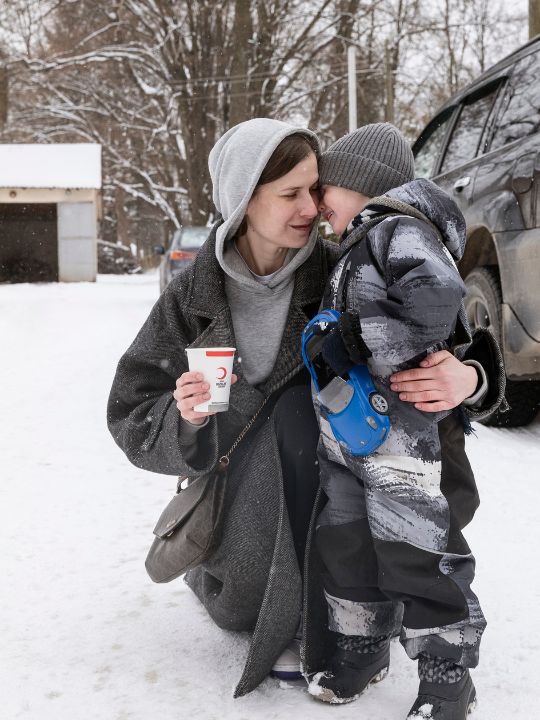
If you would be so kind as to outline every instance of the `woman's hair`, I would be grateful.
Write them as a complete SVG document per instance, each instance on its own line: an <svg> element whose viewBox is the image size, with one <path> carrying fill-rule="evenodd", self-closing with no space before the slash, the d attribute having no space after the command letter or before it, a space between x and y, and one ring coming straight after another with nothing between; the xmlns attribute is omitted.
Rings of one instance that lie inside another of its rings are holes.
<svg viewBox="0 0 540 720"><path fill-rule="evenodd" d="M298 133L294 133L284 138L277 146L261 174L256 187L272 182L282 177L291 171L298 163L307 158L312 151L318 158L320 153L318 146L315 140L309 136Z"/></svg>
<svg viewBox="0 0 540 720"><path fill-rule="evenodd" d="M285 138L278 144L263 170L255 188L254 195L259 186L272 182L282 177L291 171L298 163L307 158L310 153L314 153L318 160L320 153L318 145L314 138L300 133L293 133ZM237 236L242 236L247 231L247 222L245 216L237 232Z"/></svg>

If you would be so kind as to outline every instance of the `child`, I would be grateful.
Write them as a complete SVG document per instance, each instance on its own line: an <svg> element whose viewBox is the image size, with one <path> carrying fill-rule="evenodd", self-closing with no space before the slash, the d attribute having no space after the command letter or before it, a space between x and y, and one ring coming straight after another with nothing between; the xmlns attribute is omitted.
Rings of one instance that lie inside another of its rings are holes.
<svg viewBox="0 0 540 720"><path fill-rule="evenodd" d="M328 607L329 629L336 634L336 649L326 670L314 676L308 689L315 698L332 704L352 701L372 682L383 678L389 666L389 643L394 630L396 609L403 607L401 641L409 657L419 660L420 691L408 717L438 720L463 720L476 699L468 668L477 666L479 642L486 623L471 587L475 561L460 531L477 507L477 494L442 476L438 422L451 423L454 447L463 447L463 426L458 416L447 413L422 413L390 391L392 373L415 366L428 352L471 341L462 303L465 289L455 264L465 248L465 223L457 206L444 192L428 180L414 180L414 160L408 143L391 124L371 124L341 138L324 153L320 162L321 210L336 234L344 233L344 254L330 277L322 308L339 308L343 296L341 320L328 327L321 354L331 370L342 377L353 365L366 361L375 385L388 401L391 429L383 445L368 457L354 456L332 436L327 410L315 400L321 428L319 455L322 486L329 501L317 521L316 544L324 566L323 580Z"/></svg>

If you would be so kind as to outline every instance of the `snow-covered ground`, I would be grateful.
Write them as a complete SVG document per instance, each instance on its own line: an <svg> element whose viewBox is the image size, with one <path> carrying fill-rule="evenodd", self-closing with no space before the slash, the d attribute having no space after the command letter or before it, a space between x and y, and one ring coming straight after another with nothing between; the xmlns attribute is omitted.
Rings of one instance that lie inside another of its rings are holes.
<svg viewBox="0 0 540 720"><path fill-rule="evenodd" d="M355 703L335 710L310 699L301 683L289 686L270 679L248 697L232 700L232 688L239 677L249 638L218 630L180 580L165 586L152 585L143 567L154 521L174 490L174 478L147 473L131 466L109 436L105 423L106 400L117 361L134 336L159 293L156 274L137 277L100 276L97 284L0 285L1 469L0 494L0 668L0 717L4 720L146 720L312 718L373 718L379 720L403 720L414 698L417 685L414 666L397 642L393 647L391 674ZM476 720L527 720L538 717L536 691L540 669L540 583L537 564L540 487L540 417L529 428L512 431L479 427L467 444L484 503L467 535L478 561L476 588L488 619L480 667L473 673L479 696Z"/></svg>

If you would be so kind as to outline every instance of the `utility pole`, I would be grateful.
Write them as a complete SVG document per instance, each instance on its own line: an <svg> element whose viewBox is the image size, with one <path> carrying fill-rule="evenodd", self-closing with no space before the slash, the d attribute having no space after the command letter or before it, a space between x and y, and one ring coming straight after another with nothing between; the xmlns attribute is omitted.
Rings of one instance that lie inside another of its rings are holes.
<svg viewBox="0 0 540 720"><path fill-rule="evenodd" d="M6 57L0 49L0 131L7 122L8 112L8 72L7 68Z"/></svg>
<svg viewBox="0 0 540 720"><path fill-rule="evenodd" d="M349 45L347 53L348 63L348 93L349 115L349 132L352 132L357 129L357 98L356 75L356 49L353 45Z"/></svg>
<svg viewBox="0 0 540 720"><path fill-rule="evenodd" d="M250 118L248 97L249 89L249 56L252 50L253 34L253 26L251 16L251 0L235 0L233 55L231 68L230 97L231 95L229 123L230 127Z"/></svg>
<svg viewBox="0 0 540 720"><path fill-rule="evenodd" d="M529 38L532 38L539 34L540 34L540 0L529 0Z"/></svg>
<svg viewBox="0 0 540 720"><path fill-rule="evenodd" d="M394 123L394 96L393 73L391 51L390 45L387 40L385 43L385 79L386 95L385 118L386 122Z"/></svg>

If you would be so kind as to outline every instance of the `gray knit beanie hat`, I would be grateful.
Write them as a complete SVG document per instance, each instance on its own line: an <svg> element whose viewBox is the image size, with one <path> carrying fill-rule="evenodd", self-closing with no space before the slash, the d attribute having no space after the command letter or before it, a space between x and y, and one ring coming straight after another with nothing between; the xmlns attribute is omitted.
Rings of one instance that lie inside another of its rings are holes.
<svg viewBox="0 0 540 720"><path fill-rule="evenodd" d="M371 197L382 195L391 189L412 181L415 175L413 154L409 144L394 125L388 123L374 123L362 127L342 137L333 144L322 154L319 164L319 185L332 185L349 189Z"/></svg>

